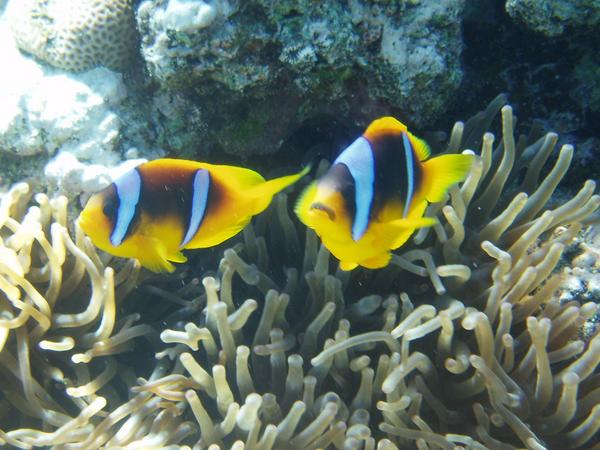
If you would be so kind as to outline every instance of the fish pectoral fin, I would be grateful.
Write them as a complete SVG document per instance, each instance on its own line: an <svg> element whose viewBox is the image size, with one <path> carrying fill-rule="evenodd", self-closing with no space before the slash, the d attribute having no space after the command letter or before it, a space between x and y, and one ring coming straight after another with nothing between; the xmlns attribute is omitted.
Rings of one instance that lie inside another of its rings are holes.
<svg viewBox="0 0 600 450"><path fill-rule="evenodd" d="M310 206L315 198L317 186L316 181L312 181L304 190L299 197L294 208L294 210L301 222L308 226L311 222L311 219L309 217Z"/></svg>
<svg viewBox="0 0 600 450"><path fill-rule="evenodd" d="M238 234L251 220L252 216L248 215L237 222L226 226L218 231L209 234L200 232L188 243L183 247L186 249L206 248L216 246Z"/></svg>
<svg viewBox="0 0 600 450"><path fill-rule="evenodd" d="M385 267L389 264L391 257L391 252L386 252L377 256L361 261L360 265L366 268L371 269L377 269Z"/></svg>
<svg viewBox="0 0 600 450"><path fill-rule="evenodd" d="M419 228L432 226L438 223L437 218L422 217L417 219L399 219L388 223L391 227L391 231L394 235L394 239L392 243L391 249L396 249L403 245L411 236L415 229Z"/></svg>
<svg viewBox="0 0 600 450"><path fill-rule="evenodd" d="M438 223L438 221L436 218L424 217L420 217L422 218L414 219L408 218L395 220L387 223L394 229L399 230L413 229L432 226Z"/></svg>
<svg viewBox="0 0 600 450"><path fill-rule="evenodd" d="M179 251L176 252L168 254L167 259L170 261L178 263L183 263L187 262L187 257L183 255L184 254Z"/></svg>
<svg viewBox="0 0 600 450"><path fill-rule="evenodd" d="M357 263L348 261L340 261L339 266L342 271L350 271L356 268L358 265Z"/></svg>

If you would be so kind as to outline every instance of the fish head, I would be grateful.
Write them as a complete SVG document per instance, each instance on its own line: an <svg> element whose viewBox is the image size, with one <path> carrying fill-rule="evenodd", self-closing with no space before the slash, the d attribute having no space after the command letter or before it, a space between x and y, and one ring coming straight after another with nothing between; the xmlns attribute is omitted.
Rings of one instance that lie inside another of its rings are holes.
<svg viewBox="0 0 600 450"><path fill-rule="evenodd" d="M331 239L340 240L351 240L351 221L345 199L341 191L334 185L324 182L319 182L316 187L315 194L308 206L307 216L316 232L321 236L326 236Z"/></svg>
<svg viewBox="0 0 600 450"><path fill-rule="evenodd" d="M114 247L110 241L110 236L115 224L119 202L116 190L113 184L106 188L92 195L87 202L78 219L78 223L81 228L91 239L96 246L106 251L111 251Z"/></svg>

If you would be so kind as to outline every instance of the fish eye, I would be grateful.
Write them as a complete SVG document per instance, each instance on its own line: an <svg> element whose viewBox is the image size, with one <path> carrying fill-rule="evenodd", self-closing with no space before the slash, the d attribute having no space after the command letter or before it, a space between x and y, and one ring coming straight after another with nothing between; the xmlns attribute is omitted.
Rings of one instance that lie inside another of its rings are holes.
<svg viewBox="0 0 600 450"><path fill-rule="evenodd" d="M105 216L109 218L113 218L116 217L117 210L118 206L117 200L114 198L108 198L105 202L103 208L103 212Z"/></svg>
<svg viewBox="0 0 600 450"><path fill-rule="evenodd" d="M310 208L312 210L317 210L325 212L328 216L331 221L335 221L336 215L332 208L329 207L322 203L318 202L317 203L313 203Z"/></svg>

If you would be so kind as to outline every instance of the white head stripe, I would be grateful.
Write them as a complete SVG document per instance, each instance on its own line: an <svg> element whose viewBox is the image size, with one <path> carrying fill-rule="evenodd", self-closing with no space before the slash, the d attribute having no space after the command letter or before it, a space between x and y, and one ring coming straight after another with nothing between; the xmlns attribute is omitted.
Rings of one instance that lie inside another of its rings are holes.
<svg viewBox="0 0 600 450"><path fill-rule="evenodd" d="M115 180L116 191L119 201L116 222L110 237L110 241L113 246L119 246L125 238L130 224L135 215L137 205L140 197L141 183L141 178L138 170L134 169L127 172Z"/></svg>
<svg viewBox="0 0 600 450"><path fill-rule="evenodd" d="M412 147L409 139L407 133L402 133L403 140L403 144L405 155L406 166L407 180L407 193L405 201L403 213L403 217L406 218L408 213L413 196L414 192L414 159Z"/></svg>
<svg viewBox="0 0 600 450"><path fill-rule="evenodd" d="M371 205L373 200L374 182L374 159L371 146L368 140L361 136L357 139L340 154L334 163L342 163L347 167L354 180L355 186L355 197L356 209L352 227L352 237L354 241L358 241L364 234L368 228Z"/></svg>
<svg viewBox="0 0 600 450"><path fill-rule="evenodd" d="M194 176L193 185L193 190L190 221L185 236L180 245L180 249L186 246L193 238L198 231L202 222L206 209L209 190L210 176L208 171L203 169L199 169Z"/></svg>

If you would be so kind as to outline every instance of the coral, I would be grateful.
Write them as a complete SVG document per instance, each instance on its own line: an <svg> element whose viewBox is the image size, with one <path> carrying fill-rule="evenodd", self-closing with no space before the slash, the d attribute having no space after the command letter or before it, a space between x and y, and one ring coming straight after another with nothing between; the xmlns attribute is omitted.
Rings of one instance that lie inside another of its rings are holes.
<svg viewBox="0 0 600 450"><path fill-rule="evenodd" d="M464 184L452 190L447 201L431 205L427 214L439 216L441 225L420 232L386 270L340 272L312 230L300 231L289 215L286 194L278 195L270 209L244 230L241 241L213 252L222 256L217 272L206 272L212 265L211 252L195 255L189 268L174 275L148 278L123 301L119 289L132 287L131 280L118 284L115 310L111 299L83 329L56 322L72 302L89 303L90 288L61 295L46 308L36 295L25 302L32 316L13 331L5 327L6 342L0 354L0 376L11 374L10 367L33 367L31 376L10 378L12 390L2 390L1 412L16 404L28 421L27 426L1 419L0 440L23 449L42 444L62 448L154 448L371 449L426 448L505 449L589 448L597 444L600 416L597 369L600 363L600 333L588 326L599 305L560 298L562 254L600 205L593 181L586 182L573 199L554 206L551 195L568 169L573 149L564 145L549 171L541 176L558 139L555 134L514 138L512 110L500 96L483 112L465 124L456 123L447 146L451 153L481 146L480 156ZM55 367L63 369L67 395L57 393L51 384L31 382L41 373L56 374ZM41 332L62 359L37 359L34 346ZM22 217L26 202L16 199L15 191L2 198L12 217ZM75 240L96 269L106 267L83 237ZM494 147L494 135L487 131L502 109L502 140ZM56 351L60 337L67 339L73 331L77 348ZM4 304L19 310L12 288L3 286ZM5 248L14 248L17 233L6 229ZM110 293L111 267L104 268L106 287L97 292ZM124 280L135 267L129 262L114 280ZM32 388L37 404L27 409L24 400ZM132 341L141 326L151 341ZM51 285L31 279L33 285L47 287L42 296L48 298ZM77 249L62 231L68 253ZM24 279L50 272L29 270ZM32 220L17 220L14 229L21 229ZM43 264L45 251L30 260ZM55 403L69 406L57 416ZM124 359L105 353L127 352ZM156 362L148 361L148 352L155 352ZM151 338L160 331L160 343ZM131 310L135 316L118 317Z"/></svg>
<svg viewBox="0 0 600 450"><path fill-rule="evenodd" d="M20 54L14 45L3 21L0 25L0 56L12 70L0 72L0 94L4 100L0 117L0 151L13 153L20 156L39 154L52 154L59 148L84 159L94 158L98 163L115 163L116 155L113 151L118 140L120 129L120 121L113 109L126 97L126 90L120 75L105 68L97 68L81 74L63 74L41 66Z"/></svg>
<svg viewBox="0 0 600 450"><path fill-rule="evenodd" d="M0 56L11 70L0 72L0 96L3 100L0 115L0 158L3 169L1 183L14 182L34 176L33 183L50 185L71 196L100 189L108 179L109 167L116 165L122 158L121 153L127 158L137 158L137 151L127 146L146 143L141 136L130 136L138 129L148 129L147 123L138 115L132 114L131 100L126 105L127 92L122 75L105 68L97 68L81 73L74 74L64 73L42 65L20 53L16 47L4 19L0 19ZM145 151L148 158L162 153L157 150ZM39 172L46 172L46 181L39 177ZM126 127L129 136L122 136Z"/></svg>
<svg viewBox="0 0 600 450"><path fill-rule="evenodd" d="M136 33L132 0L14 0L9 3L8 10L14 36L21 49L34 55L46 63L59 68L72 71L85 71L100 65L117 71L122 70L131 62L136 44Z"/></svg>
<svg viewBox="0 0 600 450"><path fill-rule="evenodd" d="M114 167L109 167L99 164L85 164L81 162L73 155L67 152L61 152L44 167L45 179L49 190L56 190L67 195L78 195L82 193L90 194L98 191L109 185L113 180L126 171L148 160L137 158L126 160Z"/></svg>
<svg viewBox="0 0 600 450"><path fill-rule="evenodd" d="M592 27L600 23L600 1L594 0L507 0L505 4L505 9L512 18L521 21L529 28L533 30L544 34L548 36L556 36L561 34L569 27Z"/></svg>
<svg viewBox="0 0 600 450"><path fill-rule="evenodd" d="M276 152L285 138L306 119L321 115L345 117L351 123L365 123L374 116L392 108L401 109L413 125L421 125L440 115L461 81L460 55L462 48L460 25L463 0L406 2L332 1L327 3L256 0L241 2L223 0L208 2L145 0L138 6L137 19L142 41L142 54L149 72L159 83L161 88L156 95L163 96L165 91L184 96L205 116L202 148L208 147L243 156ZM252 133L239 132L235 127L242 122ZM187 127L181 133L198 133L197 129ZM352 97L345 94L349 91L356 92ZM179 153L182 148L168 148Z"/></svg>
<svg viewBox="0 0 600 450"><path fill-rule="evenodd" d="M563 281L561 284L559 297L563 302L577 300L593 301L600 304L600 228L596 226L581 233L569 250L570 259L569 263L563 269Z"/></svg>

